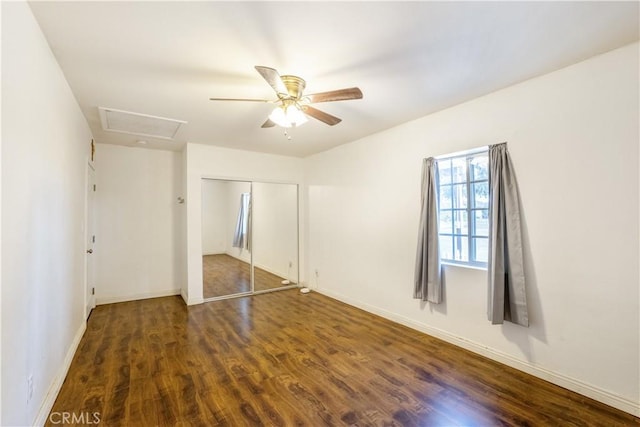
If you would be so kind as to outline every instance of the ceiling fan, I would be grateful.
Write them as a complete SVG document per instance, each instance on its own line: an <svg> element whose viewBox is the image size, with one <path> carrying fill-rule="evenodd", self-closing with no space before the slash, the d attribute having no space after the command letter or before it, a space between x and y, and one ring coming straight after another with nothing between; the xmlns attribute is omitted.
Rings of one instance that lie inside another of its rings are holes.
<svg viewBox="0 0 640 427"><path fill-rule="evenodd" d="M287 128L299 126L307 121L307 115L332 126L338 124L342 119L310 106L314 103L361 99L363 95L360 89L356 87L306 95L303 94L306 84L305 80L297 76L289 75L279 75L278 71L272 68L263 66L254 67L275 91L277 96L276 100L241 98L209 98L213 101L243 101L276 103L276 107L261 127L268 128L276 125Z"/></svg>

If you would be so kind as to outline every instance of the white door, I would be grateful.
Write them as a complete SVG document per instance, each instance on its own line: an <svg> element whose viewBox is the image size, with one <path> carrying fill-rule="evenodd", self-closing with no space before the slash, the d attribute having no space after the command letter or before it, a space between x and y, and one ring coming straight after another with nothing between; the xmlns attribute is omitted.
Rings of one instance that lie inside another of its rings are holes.
<svg viewBox="0 0 640 427"><path fill-rule="evenodd" d="M86 292L86 318L90 315L91 311L95 306L95 279L94 258L95 242L96 238L95 233L95 196L96 192L95 175L95 171L92 165L88 163L87 172L87 199L86 222L86 234L87 238L86 247L86 271L87 275L86 282L87 287Z"/></svg>

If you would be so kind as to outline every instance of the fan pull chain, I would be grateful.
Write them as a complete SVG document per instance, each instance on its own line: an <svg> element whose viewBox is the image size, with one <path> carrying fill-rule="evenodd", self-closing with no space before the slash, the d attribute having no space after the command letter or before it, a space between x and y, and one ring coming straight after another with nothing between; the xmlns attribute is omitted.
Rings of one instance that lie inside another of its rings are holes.
<svg viewBox="0 0 640 427"><path fill-rule="evenodd" d="M292 139L290 135L288 133L286 129L284 131L284 135L287 139L287 140L291 141Z"/></svg>

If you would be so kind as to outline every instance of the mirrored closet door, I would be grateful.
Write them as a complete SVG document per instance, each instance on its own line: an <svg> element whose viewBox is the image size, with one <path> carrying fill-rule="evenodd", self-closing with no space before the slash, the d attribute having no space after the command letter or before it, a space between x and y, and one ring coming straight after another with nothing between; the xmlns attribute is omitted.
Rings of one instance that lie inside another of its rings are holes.
<svg viewBox="0 0 640 427"><path fill-rule="evenodd" d="M252 234L254 291L266 291L286 286L297 285L298 281L298 189L296 184L281 184L253 182L253 223Z"/></svg>
<svg viewBox="0 0 640 427"><path fill-rule="evenodd" d="M202 240L203 296L205 301L272 291L297 286L298 280L298 185L211 179L202 179Z"/></svg>
<svg viewBox="0 0 640 427"><path fill-rule="evenodd" d="M250 232L250 222L251 182L202 179L202 247L203 279L203 298L221 297L238 294L244 294L252 292L251 278L251 250L249 242Z"/></svg>

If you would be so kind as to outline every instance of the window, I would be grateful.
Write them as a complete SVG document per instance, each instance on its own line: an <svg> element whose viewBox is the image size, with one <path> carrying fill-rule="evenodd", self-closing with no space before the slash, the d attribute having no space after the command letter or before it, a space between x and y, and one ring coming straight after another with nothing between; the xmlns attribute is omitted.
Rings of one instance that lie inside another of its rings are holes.
<svg viewBox="0 0 640 427"><path fill-rule="evenodd" d="M488 258L488 232L489 222L488 218L489 196L488 167L488 151L484 150L480 152L437 158L438 170L439 222L439 238L441 259L446 262L486 267Z"/></svg>

